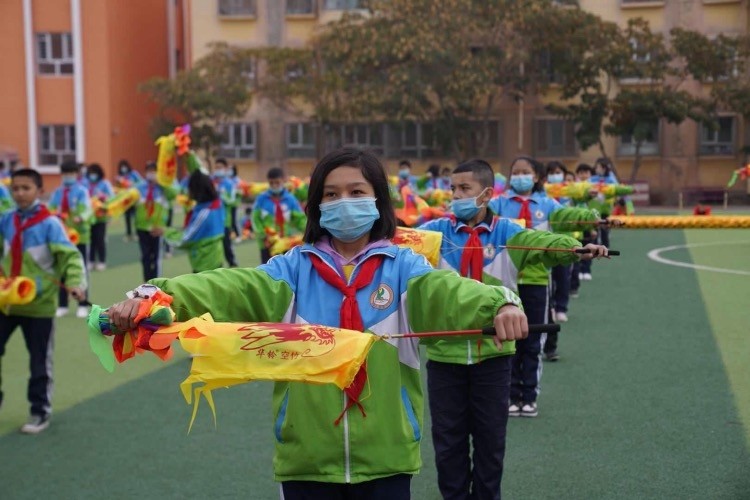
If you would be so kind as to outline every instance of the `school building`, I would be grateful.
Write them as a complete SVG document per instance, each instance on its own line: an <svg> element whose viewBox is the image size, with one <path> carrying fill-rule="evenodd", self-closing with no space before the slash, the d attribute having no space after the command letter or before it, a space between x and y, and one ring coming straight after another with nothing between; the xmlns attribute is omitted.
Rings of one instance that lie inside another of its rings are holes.
<svg viewBox="0 0 750 500"><path fill-rule="evenodd" d="M0 49L3 65L3 76L0 80L0 148L5 160L37 168L47 176L57 176L61 161L99 162L109 174L113 173L119 159L127 159L138 168L157 154L148 128L155 109L138 90L139 84L155 76L167 77L182 68L184 62L181 0L2 0L0 4Z"/></svg>
<svg viewBox="0 0 750 500"><path fill-rule="evenodd" d="M245 117L229 125L221 154L231 159L248 179L261 179L270 166L279 166L296 175L306 176L329 141L332 132L338 142L367 147L383 155L390 168L401 158L409 158L415 165L415 173L421 173L430 163L453 164L453 159L436 157L430 123L406 123L397 128L381 123L346 123L321 139L321 131L302 116L278 109L257 98ZM223 41L241 46L302 46L318 26L338 17L343 11L361 8L360 0L185 0L186 53L189 61L195 61L207 53L210 41ZM642 145L645 156L638 177L650 191L652 202L675 202L678 192L721 187L744 160L744 124L742 118L728 111L721 114L718 131L710 131L688 121L678 126L655 122L650 140ZM520 105L510 100L501 102L494 111L490 127L494 140L490 145L487 159L504 172L514 156L530 154L544 161L559 159L572 168L580 161L591 162L600 155L597 147L581 152L575 141L572 124L550 115L544 107L557 99L554 83L545 95L527 99ZM561 8L573 3L623 27L631 17L648 18L654 31L668 33L671 28L679 26L709 34L743 34L748 32L748 0L559 0ZM635 148L631 137L605 137L605 149L615 162L621 177L629 178ZM698 82L687 85L691 92L705 91ZM738 195L743 196L746 186L736 186ZM637 81L624 81L620 85L638 85Z"/></svg>

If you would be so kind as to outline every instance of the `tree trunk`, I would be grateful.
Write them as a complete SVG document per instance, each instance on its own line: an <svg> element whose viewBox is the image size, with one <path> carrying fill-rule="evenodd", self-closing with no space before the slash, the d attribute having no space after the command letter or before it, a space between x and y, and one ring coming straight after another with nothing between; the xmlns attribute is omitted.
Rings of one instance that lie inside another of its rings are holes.
<svg viewBox="0 0 750 500"><path fill-rule="evenodd" d="M642 159L641 150L642 141L637 141L635 149L635 156L632 170L629 181L629 184L634 184L640 167Z"/></svg>

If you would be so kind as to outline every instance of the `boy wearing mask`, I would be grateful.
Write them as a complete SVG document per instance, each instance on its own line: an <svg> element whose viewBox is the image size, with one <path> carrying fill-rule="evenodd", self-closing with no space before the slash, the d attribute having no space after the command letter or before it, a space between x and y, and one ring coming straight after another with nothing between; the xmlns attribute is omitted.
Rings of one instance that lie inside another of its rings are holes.
<svg viewBox="0 0 750 500"><path fill-rule="evenodd" d="M225 158L218 158L215 162L213 177L214 184L224 207L225 213L223 244L224 257L229 267L237 267L236 257L233 251L231 235L232 229L232 208L237 206L239 199L238 185L230 178L230 169Z"/></svg>
<svg viewBox="0 0 750 500"><path fill-rule="evenodd" d="M135 226L139 241L144 280L145 281L161 276L162 264L163 257L162 252L163 246L162 242L168 215L169 201L176 197L177 191L173 186L165 187L160 185L156 182L157 172L156 162L151 161L146 164L145 170L146 176L145 181L137 185L140 197L136 205L135 220Z"/></svg>

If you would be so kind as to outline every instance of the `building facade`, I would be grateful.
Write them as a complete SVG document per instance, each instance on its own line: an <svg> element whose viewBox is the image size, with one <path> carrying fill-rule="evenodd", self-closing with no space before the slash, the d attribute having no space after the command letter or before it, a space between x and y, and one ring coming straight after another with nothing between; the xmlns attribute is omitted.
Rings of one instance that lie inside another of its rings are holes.
<svg viewBox="0 0 750 500"><path fill-rule="evenodd" d="M186 31L188 60L194 61L207 54L209 42L220 41L247 47L272 46L301 47L319 26L337 18L344 11L360 8L359 0L185 0ZM654 202L674 202L680 190L694 186L723 186L731 172L744 162L744 124L741 117L727 110L721 114L718 131L711 131L689 120L678 126L655 122L651 139L643 145L645 156L637 178L648 184ZM308 175L316 160L332 141L320 139L321 131L302 116L296 116L256 99L246 116L229 126L221 153L237 164L244 177L260 180L270 166L282 166L290 173L302 176ZM504 173L513 158L521 154L529 154L543 161L560 160L574 168L578 162L593 162L600 154L598 147L581 152L576 143L572 124L549 114L544 107L558 99L554 83L544 95L528 98L521 105L511 100L502 100L495 109L489 128L490 138L486 158ZM748 33L748 0L581 0L577 2L561 1L561 5L576 3L582 8L625 27L630 18L642 17L650 21L653 31L667 34L674 26L692 29L711 36L721 33L739 35ZM326 138L337 142L370 148L383 156L390 169L401 158L410 158L419 174L432 162L451 166L456 160L438 156L430 124L408 123L400 125L351 123L326 133ZM613 159L622 178L629 178L634 156L634 145L631 137L604 137L606 153ZM693 82L688 84L690 92L706 92L701 84ZM620 85L634 85L638 82L621 81Z"/></svg>
<svg viewBox="0 0 750 500"><path fill-rule="evenodd" d="M101 164L107 173L113 173L119 159L127 159L139 167L157 154L148 127L156 109L138 89L139 84L153 77L166 77L181 69L183 58L181 0L3 0L0 4L0 51L3 55L4 78L0 79L0 144L16 153L20 163L38 169L47 176L57 175L61 161L69 160Z"/></svg>

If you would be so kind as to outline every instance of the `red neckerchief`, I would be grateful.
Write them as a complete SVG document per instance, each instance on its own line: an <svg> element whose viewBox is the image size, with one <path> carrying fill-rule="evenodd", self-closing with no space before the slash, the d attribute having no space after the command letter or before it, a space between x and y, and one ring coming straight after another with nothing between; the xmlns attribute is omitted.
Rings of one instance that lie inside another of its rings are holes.
<svg viewBox="0 0 750 500"><path fill-rule="evenodd" d="M11 244L11 278L19 276L22 267L23 253L23 231L43 221L51 215L46 206L41 205L36 214L35 214L21 223L21 217L18 211L14 214L13 220L15 231Z"/></svg>
<svg viewBox="0 0 750 500"><path fill-rule="evenodd" d="M353 330L364 331L364 327L356 298L356 291L372 283L375 272L381 265L383 258L380 254L368 258L361 264L358 274L350 285L346 284L343 278L328 265L317 255L311 254L312 265L324 281L341 292L344 296L340 309L340 327ZM360 368L353 381L344 391L347 396L347 404L335 422L336 426L351 406L356 404L364 416L366 416L364 409L359 399L367 380L366 361Z"/></svg>
<svg viewBox="0 0 750 500"><path fill-rule="evenodd" d="M460 266L460 274L464 277L468 277L482 282L483 264L483 248L478 235L489 231L485 226L477 226L473 228L465 225L458 229L462 232L469 233L470 235L462 251Z"/></svg>
<svg viewBox="0 0 750 500"><path fill-rule="evenodd" d="M148 182L148 187L145 204L148 218L151 218L153 214L155 208L154 201L154 182Z"/></svg>
<svg viewBox="0 0 750 500"><path fill-rule="evenodd" d="M275 206L275 210L274 217L275 223L278 229L278 236L283 237L285 236L284 231L284 226L285 222L284 218L283 209L281 203L281 198L271 194L271 199Z"/></svg>
<svg viewBox="0 0 750 500"><path fill-rule="evenodd" d="M530 205L531 199L519 196L513 196L511 199L514 201L521 203L521 207L518 218L526 221L526 229L533 229L532 220L532 215L530 209Z"/></svg>
<svg viewBox="0 0 750 500"><path fill-rule="evenodd" d="M63 189L61 202L60 209L61 214L66 215L70 212L69 198L70 188L64 187Z"/></svg>

